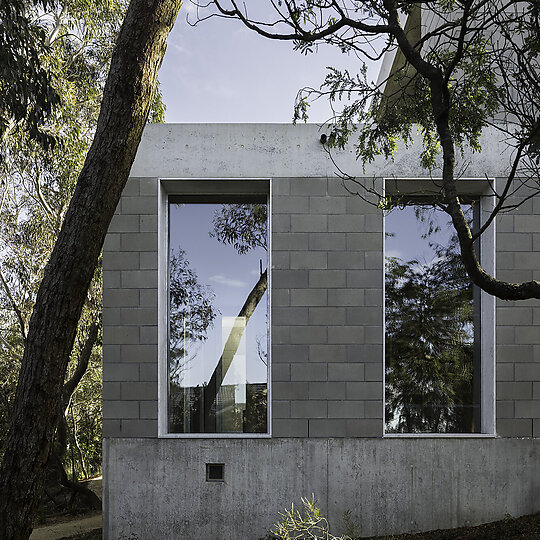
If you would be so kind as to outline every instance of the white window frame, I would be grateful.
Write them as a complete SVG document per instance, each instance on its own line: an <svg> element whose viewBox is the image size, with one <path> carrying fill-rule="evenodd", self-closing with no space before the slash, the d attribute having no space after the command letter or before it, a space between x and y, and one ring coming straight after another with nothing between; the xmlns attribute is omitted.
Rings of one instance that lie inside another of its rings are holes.
<svg viewBox="0 0 540 540"><path fill-rule="evenodd" d="M385 385L386 366L385 361L385 275L384 263L386 255L385 237L386 220L383 216L383 261L382 284L383 320L382 366L383 376L383 437L388 438L492 438L496 436L496 298L481 290L481 361L481 431L477 433L386 433L385 404L386 406ZM484 224L489 217L496 204L493 188L496 179L476 178L459 179L458 187L462 195L470 195L478 197L480 205L480 227ZM441 179L429 178L383 178L383 190L404 194L429 195L440 194ZM496 269L496 219L491 224L480 237L481 263L486 272L495 277ZM387 190L387 183L392 186Z"/></svg>
<svg viewBox="0 0 540 540"><path fill-rule="evenodd" d="M158 185L158 326L158 438L185 439L221 439L272 438L272 396L271 363L271 251L272 182L271 178L159 178ZM268 290L268 318L267 395L267 420L268 432L262 433L168 433L168 285L169 218L168 213L169 195L224 195L226 194L238 195L255 194L266 194L268 198Z"/></svg>

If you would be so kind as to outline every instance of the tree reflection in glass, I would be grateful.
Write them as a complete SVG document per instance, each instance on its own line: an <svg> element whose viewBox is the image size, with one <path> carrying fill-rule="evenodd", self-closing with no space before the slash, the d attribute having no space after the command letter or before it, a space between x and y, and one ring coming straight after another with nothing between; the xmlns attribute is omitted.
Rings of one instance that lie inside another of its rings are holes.
<svg viewBox="0 0 540 540"><path fill-rule="evenodd" d="M480 363L479 354L479 296L469 281L459 256L459 249L446 214L441 210L419 204L410 204L391 211L386 218L385 305L385 429L387 433L468 433L480 431L479 390ZM468 205L468 213L471 219L476 212Z"/></svg>
<svg viewBox="0 0 540 540"><path fill-rule="evenodd" d="M267 429L267 367L266 354L268 337L267 324L267 208L265 196L252 197L214 198L183 197L171 198L169 208L169 397L168 407L169 433L265 433Z"/></svg>

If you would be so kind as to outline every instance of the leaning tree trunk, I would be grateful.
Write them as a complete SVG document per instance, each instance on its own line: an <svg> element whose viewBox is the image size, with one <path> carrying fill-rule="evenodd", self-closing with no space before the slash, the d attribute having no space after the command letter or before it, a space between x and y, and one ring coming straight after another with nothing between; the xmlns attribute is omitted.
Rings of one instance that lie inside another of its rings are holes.
<svg viewBox="0 0 540 540"><path fill-rule="evenodd" d="M158 72L166 47L166 40L180 8L181 0L132 0L120 31L105 88L94 140L88 153L56 244L46 268L31 318L4 456L0 470L0 538L7 540L28 538L43 489L45 468L52 443L66 369L79 318L108 227L127 179L148 115Z"/></svg>

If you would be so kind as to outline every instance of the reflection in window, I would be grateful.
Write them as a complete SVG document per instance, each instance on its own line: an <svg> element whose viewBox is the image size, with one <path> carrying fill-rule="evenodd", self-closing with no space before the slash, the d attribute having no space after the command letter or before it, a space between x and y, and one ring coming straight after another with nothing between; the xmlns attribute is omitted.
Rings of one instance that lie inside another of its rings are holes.
<svg viewBox="0 0 540 540"><path fill-rule="evenodd" d="M449 217L444 211L415 202L392 210L386 217L385 226L385 432L392 433L465 433L480 432L480 294L470 283L459 256L459 247ZM464 206L466 214L473 223L477 220L478 204Z"/></svg>
<svg viewBox="0 0 540 540"><path fill-rule="evenodd" d="M169 198L169 277L168 420L170 433L267 433L268 346L267 237L267 211L266 196L194 197Z"/></svg>

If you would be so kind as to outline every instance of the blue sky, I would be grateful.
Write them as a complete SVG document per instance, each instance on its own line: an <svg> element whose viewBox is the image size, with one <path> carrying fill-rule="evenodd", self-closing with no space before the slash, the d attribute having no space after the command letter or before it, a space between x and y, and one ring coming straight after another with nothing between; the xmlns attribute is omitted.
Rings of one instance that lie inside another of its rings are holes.
<svg viewBox="0 0 540 540"><path fill-rule="evenodd" d="M239 21L218 19L207 20L192 28L186 22L187 15L194 21L194 7L186 0L174 28L169 37L167 52L159 75L164 101L167 107L166 121L183 123L232 122L288 123L292 121L294 99L299 89L305 86L319 87L326 73L326 66L332 66L358 73L361 63L355 56L349 56L330 46L321 46L316 54L305 55L293 50L293 43L268 40L245 28ZM322 99L311 107L310 121L322 123L330 116L330 109ZM369 73L375 79L378 73L378 65L371 65Z"/></svg>

